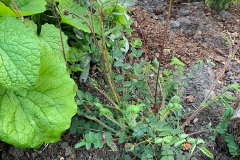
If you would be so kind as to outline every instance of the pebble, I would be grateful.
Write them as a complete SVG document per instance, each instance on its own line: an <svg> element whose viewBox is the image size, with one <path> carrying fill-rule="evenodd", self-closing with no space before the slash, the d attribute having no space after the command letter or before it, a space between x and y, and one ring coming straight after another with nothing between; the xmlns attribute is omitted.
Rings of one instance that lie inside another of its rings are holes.
<svg viewBox="0 0 240 160"><path fill-rule="evenodd" d="M225 74L228 76L232 76L234 74L230 71Z"/></svg>
<svg viewBox="0 0 240 160"><path fill-rule="evenodd" d="M173 29L180 28L180 23L181 22L177 21L170 20L168 25L169 29Z"/></svg>
<svg viewBox="0 0 240 160"><path fill-rule="evenodd" d="M219 15L225 19L229 20L231 18L231 14L227 11L224 10L220 11Z"/></svg>
<svg viewBox="0 0 240 160"><path fill-rule="evenodd" d="M206 30L207 31L211 31L212 29L212 24L208 24L208 26L207 24L205 28Z"/></svg>
<svg viewBox="0 0 240 160"><path fill-rule="evenodd" d="M180 22L180 25L182 29L186 29L187 28L191 25L191 21L187 18L183 17L184 18L178 18L177 21Z"/></svg>
<svg viewBox="0 0 240 160"><path fill-rule="evenodd" d="M191 10L184 10L179 13L179 14L183 16L189 16L191 14Z"/></svg>
<svg viewBox="0 0 240 160"><path fill-rule="evenodd" d="M74 150L70 147L66 147L68 148L65 148L65 156L67 156L67 157L71 155L72 154L72 150Z"/></svg>
<svg viewBox="0 0 240 160"><path fill-rule="evenodd" d="M64 149L68 147L69 147L69 146L68 142L64 142L61 144L61 148Z"/></svg>
<svg viewBox="0 0 240 160"><path fill-rule="evenodd" d="M24 155L24 150L23 149L19 149L14 147L10 147L9 152L9 154L13 155L15 158L18 158Z"/></svg>

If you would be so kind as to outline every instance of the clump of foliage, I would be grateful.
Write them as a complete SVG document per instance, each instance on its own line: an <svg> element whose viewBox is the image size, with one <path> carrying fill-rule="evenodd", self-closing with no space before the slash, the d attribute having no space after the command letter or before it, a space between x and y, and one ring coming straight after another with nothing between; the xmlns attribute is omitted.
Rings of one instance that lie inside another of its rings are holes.
<svg viewBox="0 0 240 160"><path fill-rule="evenodd" d="M193 138L183 132L181 127L182 123L181 121L185 112L180 103L182 94L181 89L185 84L180 80L183 76L184 64L174 57L171 63L173 70L164 70L159 76L160 91L161 99L157 101L158 111L154 112L154 79L156 79L159 62L155 59L153 63L143 60L135 62L135 58L140 58L143 52L135 49L134 47L140 48L141 42L138 40L132 41L131 54L128 54L129 62L126 61L126 46L129 46L127 41L121 33L128 34L131 19L125 23L117 23L119 17L113 17L112 13L106 12L115 8L122 8L126 10L126 6L118 1L100 1L96 3L96 1L91 1L87 11L90 22L84 21L86 25L90 28L92 41L91 46L96 49L96 52L99 57L95 56L95 60L99 58L102 61L95 61L98 65L104 77L102 80L90 78L86 83L100 93L107 100L104 102L89 92L77 91L78 117L74 118L70 129L71 133L85 134L83 138L76 146L76 148L84 146L88 149L92 147L101 148L105 145L109 146L114 151L118 150L117 144L121 143L125 143L125 149L132 152L141 159L157 158L158 159L175 159L175 157L182 159L186 159L191 157L196 148L200 149L203 153L212 158L213 156L204 146L204 140L197 138ZM94 18L96 18L97 24L100 24L100 33L95 32ZM75 17L79 17L80 21L84 16L84 14L80 15L74 13ZM110 24L108 19L114 19ZM114 13L118 16L122 13Z"/></svg>
<svg viewBox="0 0 240 160"><path fill-rule="evenodd" d="M94 0L89 7L89 12L90 20L98 16L99 24L101 24L100 34L93 32L94 24L88 23L92 33L93 45L97 48L100 60L99 67L104 77L102 80L90 78L87 84L97 91L107 100L103 101L89 92L78 91L76 101L78 105L78 117L74 118L70 129L71 133L77 133L85 135L76 145L76 149L85 145L87 150L92 147L101 148L105 145L109 146L114 151L118 150L117 144L122 143L125 145L125 149L141 159L188 159L192 158L194 152L197 148L210 158L214 157L205 147L205 142L199 138L193 138L189 135L184 133L184 126L187 124L182 122L183 117L187 113L181 105L181 99L182 97L181 88L188 85L180 80L183 76L184 64L176 58L173 58L171 64L174 69L171 70L165 69L158 75L157 73L159 62L155 59L152 63L144 60L138 61L143 52L134 48L138 48L141 43L137 40L131 41L131 52L128 56L128 61L124 53L122 46L128 44L127 40L123 41L122 45L116 45L116 43L123 39L122 37L116 37L112 43L109 43L109 37L105 36L105 32L110 33L106 29L109 24L106 20L113 16L105 11L107 5L103 2L98 2L102 5L96 4ZM160 94L160 100L154 101L155 78L159 76ZM207 98L201 105L205 108L217 100L213 98ZM118 31L125 32L125 24L117 25L113 22L111 27L116 27ZM228 88L238 89L238 85L233 85ZM228 90L224 90L221 94L226 92ZM158 106L157 111L153 109Z"/></svg>
<svg viewBox="0 0 240 160"><path fill-rule="evenodd" d="M205 3L213 9L218 11L222 10L227 9L230 4L233 3L240 3L240 0L235 0L237 1L231 0L205 0Z"/></svg>

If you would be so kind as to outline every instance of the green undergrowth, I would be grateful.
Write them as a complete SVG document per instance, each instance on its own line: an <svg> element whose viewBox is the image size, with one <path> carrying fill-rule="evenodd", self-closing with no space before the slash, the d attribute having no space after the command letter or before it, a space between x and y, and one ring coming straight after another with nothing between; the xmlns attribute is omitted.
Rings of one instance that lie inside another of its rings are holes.
<svg viewBox="0 0 240 160"><path fill-rule="evenodd" d="M219 11L224 10L228 8L230 4L234 4L232 3L239 4L240 2L240 0L205 0L205 3L212 9Z"/></svg>
<svg viewBox="0 0 240 160"><path fill-rule="evenodd" d="M98 148L108 147L113 151L119 151L119 144L124 145L126 151L141 159L181 160L190 159L195 160L194 151L200 151L208 157L213 158L212 154L207 148L204 140L185 133L184 117L190 113L182 105L183 96L182 88L188 86L187 82L183 81L184 75L184 65L178 58L172 58L170 65L172 69L164 69L158 74L159 63L156 57L152 62L142 59L141 40L135 37L129 42L126 37L131 35L132 30L130 26L133 20L128 16L129 6L135 5L135 0L86 0L80 1L64 0L48 1L15 0L17 8L9 1L0 0L1 9L0 14L0 71L1 75L0 80L0 122L0 139L21 148L36 148L45 143L52 143L58 141L62 133L70 127L70 132L82 137L75 147ZM232 89L239 92L239 86L232 84L223 89L221 93L217 94L213 97L202 102L201 106L205 107L212 106L217 103L225 106L226 110L221 121L216 129L208 128L212 132L225 134L227 124L233 112L230 103L234 98L227 94L228 90ZM233 138L227 134L225 138L230 147L233 156L239 151L233 143ZM80 86L85 83L93 92L78 89L74 81ZM125 159L132 158L126 154ZM156 82L159 87L156 93ZM158 95L156 102L153 96ZM159 81L155 82L158 76ZM202 60L199 65L203 64Z"/></svg>

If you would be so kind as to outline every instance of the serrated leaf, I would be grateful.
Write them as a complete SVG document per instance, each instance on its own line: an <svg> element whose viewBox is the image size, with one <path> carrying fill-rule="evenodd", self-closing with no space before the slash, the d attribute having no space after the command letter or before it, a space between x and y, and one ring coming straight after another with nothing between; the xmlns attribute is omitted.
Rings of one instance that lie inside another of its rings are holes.
<svg viewBox="0 0 240 160"><path fill-rule="evenodd" d="M193 138L189 137L187 140L187 142L192 143L192 144L196 143L197 140Z"/></svg>
<svg viewBox="0 0 240 160"><path fill-rule="evenodd" d="M75 148L79 148L85 145L85 141L84 143L83 141L78 143L75 145Z"/></svg>
<svg viewBox="0 0 240 160"><path fill-rule="evenodd" d="M173 137L171 136L167 136L163 138L163 141L167 143L170 143L172 141Z"/></svg>
<svg viewBox="0 0 240 160"><path fill-rule="evenodd" d="M166 136L171 135L171 132L168 130L166 130L162 132L158 135L161 136Z"/></svg>
<svg viewBox="0 0 240 160"><path fill-rule="evenodd" d="M158 143L162 143L163 142L163 138L156 138L154 142L158 144Z"/></svg>
<svg viewBox="0 0 240 160"><path fill-rule="evenodd" d="M161 153L161 155L174 155L174 152L171 150L163 150Z"/></svg>
<svg viewBox="0 0 240 160"><path fill-rule="evenodd" d="M86 145L86 149L89 150L91 147L91 143L90 142L86 142L85 145Z"/></svg>
<svg viewBox="0 0 240 160"><path fill-rule="evenodd" d="M202 144L200 143L204 144L205 143L204 140L200 139L197 139L196 145L197 144Z"/></svg>
<svg viewBox="0 0 240 160"><path fill-rule="evenodd" d="M228 135L224 136L224 141L228 143L227 144L229 151L231 155L235 156L239 155L240 151L239 145L235 142L234 136L231 134L226 134Z"/></svg>
<svg viewBox="0 0 240 160"><path fill-rule="evenodd" d="M4 87L0 85L0 139L19 148L36 148L45 143L51 143L60 140L61 135L70 125L72 116L76 113L77 108L74 100L75 94L73 90L74 82L69 76L64 64L60 63L55 54L50 52L45 52L44 49L41 53L41 67L39 71L39 77L36 82L35 85L27 90L16 91L8 90Z"/></svg>
<svg viewBox="0 0 240 160"><path fill-rule="evenodd" d="M94 135L95 139L95 141L93 141L94 147L97 148L102 148L103 147L103 143L102 136L100 133L98 133Z"/></svg>
<svg viewBox="0 0 240 160"><path fill-rule="evenodd" d="M192 154L194 151L197 145L195 144L193 144L190 149L189 153Z"/></svg>
<svg viewBox="0 0 240 160"><path fill-rule="evenodd" d="M174 65L185 66L185 64L178 59L179 58L173 57L171 60L171 61L170 65Z"/></svg>
<svg viewBox="0 0 240 160"><path fill-rule="evenodd" d="M174 147L176 147L180 145L185 142L186 142L186 139L183 139L179 141L174 144Z"/></svg>
<svg viewBox="0 0 240 160"><path fill-rule="evenodd" d="M1 32L0 33L0 84L9 89L16 90L25 89L33 86L37 79L39 74L38 72L40 67L40 47L39 49L37 38L33 32L28 28L20 21L13 17L5 16L0 17L0 28Z"/></svg>
<svg viewBox="0 0 240 160"><path fill-rule="evenodd" d="M22 16L27 16L43 12L46 10L45 5L47 4L45 0L14 0ZM0 8L1 8L0 12L0 16L5 15L18 16L17 12L12 4L13 3L9 0L2 0L0 3ZM10 7L12 8L9 8Z"/></svg>
<svg viewBox="0 0 240 160"><path fill-rule="evenodd" d="M212 153L206 148L202 146L198 148L200 149L200 151L210 158L213 159L214 157Z"/></svg>
<svg viewBox="0 0 240 160"><path fill-rule="evenodd" d="M188 78L192 79L193 78L193 74L191 73L186 74L188 75Z"/></svg>
<svg viewBox="0 0 240 160"><path fill-rule="evenodd" d="M159 160L174 160L174 156L164 156Z"/></svg>
<svg viewBox="0 0 240 160"><path fill-rule="evenodd" d="M188 137L188 134L181 134L180 133L179 138L183 139Z"/></svg>
<svg viewBox="0 0 240 160"><path fill-rule="evenodd" d="M111 146L112 144L112 136L110 132L107 132L106 135L106 141L108 146Z"/></svg>

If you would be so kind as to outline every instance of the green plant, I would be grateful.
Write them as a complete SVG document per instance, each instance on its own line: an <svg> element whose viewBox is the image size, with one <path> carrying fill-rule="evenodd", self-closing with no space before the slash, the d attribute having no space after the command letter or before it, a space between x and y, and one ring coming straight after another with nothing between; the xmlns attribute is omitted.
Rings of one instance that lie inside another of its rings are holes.
<svg viewBox="0 0 240 160"><path fill-rule="evenodd" d="M234 136L231 134L226 134L224 137L224 139L227 143L228 148L230 153L232 156L236 156L240 155L240 150L239 146L235 141Z"/></svg>
<svg viewBox="0 0 240 160"><path fill-rule="evenodd" d="M238 49L240 45L240 40L234 47L231 40L231 39L226 36L227 35L222 35L222 36L226 41L229 46L230 49L228 59L225 64L223 68L221 70L218 76L210 88L210 90L206 96L198 109L187 119L182 126L183 127L191 120L203 109L210 106L216 106L216 104L218 104L225 107L225 111L223 113L221 120L218 125L214 130L210 127L209 131L223 135L224 135L224 139L227 143L229 150L230 154L234 155L239 155L239 148L236 143L234 139L231 135L227 133L228 124L234 112L234 110L231 105L232 100L233 101L234 101L238 100L227 91L232 90L238 93L240 93L240 89L238 84L230 84L222 89L222 91L216 95L210 98L210 94L216 85L218 80L219 80L226 70L230 65L232 59L238 51Z"/></svg>
<svg viewBox="0 0 240 160"><path fill-rule="evenodd" d="M200 139L194 139L183 133L180 128L180 121L185 112L180 104L179 89L183 84L178 81L172 81L176 75L182 75L183 71L182 63L178 59L174 58L171 64L177 69L173 72L170 70L165 70L160 78L162 86L162 92L165 103L163 108L159 110L158 114L154 115L151 110L153 99L151 93L151 88L148 83L154 70L157 70L156 66L151 65L149 62L143 61L139 64L135 62L132 67L128 64L117 61L114 64L115 67L120 68L123 72L120 74L114 76L116 81L118 94L121 94L121 105L117 105L106 93L98 82L92 80L91 85L109 100L110 104L102 104L99 99L94 97L88 92L84 93L80 91L77 92L78 98L77 103L79 107L78 114L80 117L84 117L90 121L83 120L85 124L89 123L88 127L82 127L83 122L79 123L79 120L73 121L73 124L70 129L72 133L85 133L84 137L76 146L77 148L85 145L88 150L93 143L96 148L101 148L105 144L106 144L116 151L116 143L126 143L124 147L142 159L152 158L165 159L165 158L172 159L176 156L176 153L181 154L183 160L184 159L191 156L196 147L200 145L202 150L208 150L203 146L204 141ZM190 143L189 152L180 152L184 143ZM208 156L213 157L210 153L206 151ZM102 143L96 141L96 136L101 139L97 139ZM123 74L122 73L130 73L131 76ZM112 140L117 138L117 140Z"/></svg>
<svg viewBox="0 0 240 160"><path fill-rule="evenodd" d="M114 50L111 56L114 58L118 57L119 53L123 58L129 49L129 43L125 36L127 34L131 31L130 26L131 20L126 12L126 7L134 4L134 0L123 1L121 0L94 1L74 2L71 0L64 1L58 0L59 4L58 9L59 7L61 18L61 23L68 25L63 28L66 35L70 38L70 42L73 47L70 50L68 54L69 55L68 60L70 63L69 67L72 72L80 71L80 81L86 81L88 77L90 68L90 61L96 64L99 70L105 70L100 61L109 61L110 64L114 62L108 57L101 57L101 52L105 52L108 50ZM73 29L74 35L72 32ZM103 39L102 37L106 37ZM104 40L104 42L100 41Z"/></svg>
<svg viewBox="0 0 240 160"><path fill-rule="evenodd" d="M106 100L100 99L88 92L77 90L78 117L74 118L70 129L71 133L79 133L84 135L80 141L76 144L76 148L84 146L88 149L92 147L101 148L105 145L109 146L114 151L118 150L117 143L124 143L126 151L130 151L136 156L142 159L194 159L193 155L195 150L198 149L204 154L213 159L213 155L204 146L205 142L199 138L195 139L190 137L192 134L185 134L183 131L185 125L191 119L202 109L209 106L215 102L221 100L221 95L226 93L229 88L237 89L236 85L229 86L216 96L209 100L208 95L199 108L183 125L181 121L186 112L181 105L181 88L188 84L181 81L184 71L184 64L176 58L173 58L171 63L173 70L164 69L160 74L159 69L160 66L157 58L151 63L144 60L135 62L133 58L138 58L142 55L142 51L137 51L133 46L131 49L133 55L128 55L129 62L125 61L124 56L119 48L116 48L116 43L108 43L106 36L101 36L101 40L97 41L99 33L93 32L94 25L89 25L90 30L96 46L98 48L101 60L100 67L103 70L104 80L94 79L90 78L88 84L92 88L96 90ZM94 14L90 11L90 17L103 12L105 7L96 5L90 1L90 8L97 8ZM106 24L101 14L100 17L101 31L102 35L106 32ZM154 83L154 79L157 79L157 85L159 84L160 90L156 90ZM200 60L198 64L194 67L197 71L198 65L203 66L204 62ZM155 95L154 89L159 92L160 97ZM231 111L232 110L228 109L226 115ZM116 42L121 37L116 37ZM212 65L211 61L206 61ZM155 96L160 98L155 100ZM220 131L220 128L215 129Z"/></svg>
<svg viewBox="0 0 240 160"><path fill-rule="evenodd" d="M234 0L205 0L205 3L213 9L215 10L219 10L217 11L222 10L227 9L227 8L230 4L234 2ZM238 3L240 3L240 1L238 0L235 1Z"/></svg>
<svg viewBox="0 0 240 160"><path fill-rule="evenodd" d="M236 84L231 84L226 87L217 95L213 97L212 98L210 102L211 104L209 105L213 105L213 103L216 103L219 105L220 105L225 107L225 109L222 116L220 121L216 128L212 130L216 135L216 133L222 135L223 135L225 141L226 141L229 151L231 155L236 156L240 154L240 149L237 143L236 143L233 135L228 133L228 126L230 119L232 116L234 112L234 110L232 107L230 102L238 100L236 98L231 96L229 92L226 91L231 90L233 90L238 92L239 93L240 93L240 89L238 85Z"/></svg>
<svg viewBox="0 0 240 160"><path fill-rule="evenodd" d="M162 74L156 74L159 70L159 62L155 59L153 64L143 60L139 63L135 62L130 57L130 63L124 61L124 57L120 50L115 47L116 43L111 43L111 46L107 46L108 42L106 36L100 36L101 40L97 41L99 33L95 33L93 29L94 25L90 23L89 27L96 47L98 48L101 60L101 66L106 84L100 80L90 79L88 84L106 98L107 102L103 102L88 92L77 91L78 118L74 118L70 129L71 133L85 133L82 139L76 146L76 148L84 146L89 150L92 145L97 148L102 148L105 144L112 148L112 150L117 150L117 143L125 143L125 150L133 152L133 154L142 159L156 158L159 159L173 159L177 156L181 159L185 159L190 158L197 147L205 154L212 158L213 156L204 146L204 141L200 139L195 139L182 132L180 122L185 112L180 103L181 91L183 84L180 79L183 75L183 70L184 64L174 57L171 64L175 70L164 70ZM104 12L104 7L96 4L90 0L90 18L98 13L101 26L100 35L104 35L107 26L103 19L106 15L99 14ZM157 101L154 100L154 78L159 77L158 83L160 84L161 99ZM137 51L132 46L132 57L141 57L142 51ZM157 112L153 110L153 104L160 106ZM96 12L92 13L91 8L96 8ZM187 152L182 151L187 144ZM118 41L118 36L115 41ZM109 55L113 55L111 58Z"/></svg>
<svg viewBox="0 0 240 160"><path fill-rule="evenodd" d="M61 46L59 31L54 25L46 24L41 26L41 31L37 35L37 26L31 21L22 17L31 15L45 11L46 1L19 1L15 0L14 6L10 1L0 1L1 10L0 13L0 74L0 123L0 139L8 143L21 148L29 147L34 148L38 148L41 144L55 142L59 140L61 135L70 125L72 116L75 115L77 107L74 99L75 95L74 86L74 82L70 77L66 69L66 63L63 57ZM22 22L15 18L20 15ZM63 44L67 47L66 40Z"/></svg>

